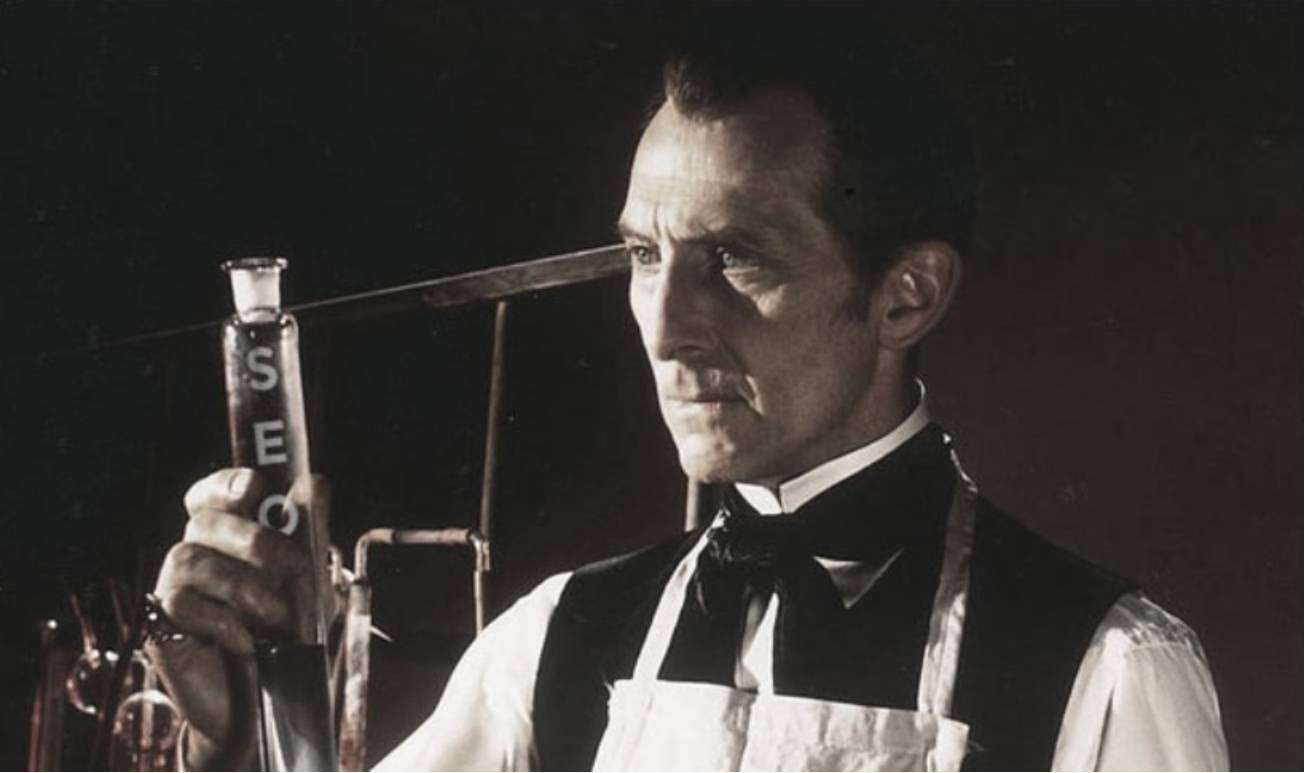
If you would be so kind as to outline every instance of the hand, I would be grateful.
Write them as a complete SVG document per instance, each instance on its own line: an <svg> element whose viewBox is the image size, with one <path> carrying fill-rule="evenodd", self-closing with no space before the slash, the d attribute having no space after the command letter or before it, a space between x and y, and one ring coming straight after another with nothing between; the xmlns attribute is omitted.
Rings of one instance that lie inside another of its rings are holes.
<svg viewBox="0 0 1305 773"><path fill-rule="evenodd" d="M154 592L165 612L185 639L147 646L148 653L188 725L185 765L192 770L213 767L248 769L255 762L256 714L253 652L256 639L271 633L294 634L306 600L304 593L313 589L314 569L309 553L289 537L256 523L249 514L264 492L261 479L250 469L223 469L195 483L184 496L189 518L183 539L167 552ZM324 479L315 476L305 483L315 525L324 535L329 508L329 490Z"/></svg>

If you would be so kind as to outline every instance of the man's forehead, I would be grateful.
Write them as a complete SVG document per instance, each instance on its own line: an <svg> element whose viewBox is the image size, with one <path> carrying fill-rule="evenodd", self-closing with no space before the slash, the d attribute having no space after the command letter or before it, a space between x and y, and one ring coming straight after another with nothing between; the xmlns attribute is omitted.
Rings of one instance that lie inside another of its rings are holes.
<svg viewBox="0 0 1305 773"><path fill-rule="evenodd" d="M634 161L623 220L650 214L650 210L668 204L699 206L719 211L744 213L766 208L765 198L792 199L795 195L805 198L817 187L825 166L823 123L805 104L782 92L749 99L735 111L709 118L687 117L669 102L662 106L644 134Z"/></svg>
<svg viewBox="0 0 1305 773"><path fill-rule="evenodd" d="M759 190L758 185L777 191L787 189L779 184L779 176L750 178L706 173L698 174L680 174L671 169L664 173L641 173L636 170L631 176L627 200L627 210L653 208L671 203L689 204L727 211L745 209L758 203L759 196L771 192Z"/></svg>
<svg viewBox="0 0 1305 773"><path fill-rule="evenodd" d="M787 224L794 217L783 209L784 194L777 192L767 195L730 185L715 186L704 184L686 185L668 178L643 177L632 181L618 225L622 232L631 235L651 235L666 227L687 234L713 232L734 227L745 227L764 230Z"/></svg>
<svg viewBox="0 0 1305 773"><path fill-rule="evenodd" d="M770 184L775 178L792 176L795 170L766 151L764 144L747 129L736 124L719 122L701 123L680 121L673 124L652 125L644 134L631 173L631 187L649 195L695 191L699 189L715 189L724 193L734 189Z"/></svg>

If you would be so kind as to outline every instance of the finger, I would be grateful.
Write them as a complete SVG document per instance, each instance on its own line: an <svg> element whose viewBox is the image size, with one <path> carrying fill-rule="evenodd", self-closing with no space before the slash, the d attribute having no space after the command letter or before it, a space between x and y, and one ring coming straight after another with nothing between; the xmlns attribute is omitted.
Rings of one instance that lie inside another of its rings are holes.
<svg viewBox="0 0 1305 773"><path fill-rule="evenodd" d="M262 478L251 468L226 468L215 472L196 482L189 488L184 497L184 503L188 513L193 514L203 509L211 509L229 512L244 513L249 512L261 495L264 485Z"/></svg>
<svg viewBox="0 0 1305 773"><path fill-rule="evenodd" d="M224 649L240 655L249 655L254 652L255 638L234 609L206 597L194 589L183 587L166 593L160 597L160 604L179 631L215 642Z"/></svg>
<svg viewBox="0 0 1305 773"><path fill-rule="evenodd" d="M169 592L186 588L233 608L243 617L267 628L284 629L290 622L290 609L278 580L268 572L200 544L184 542L176 545L170 550L160 574L159 590Z"/></svg>
<svg viewBox="0 0 1305 773"><path fill-rule="evenodd" d="M252 565L280 577L297 574L308 569L311 562L307 552L291 538L242 516L207 508L201 508L193 513L186 527L184 540L208 547Z"/></svg>

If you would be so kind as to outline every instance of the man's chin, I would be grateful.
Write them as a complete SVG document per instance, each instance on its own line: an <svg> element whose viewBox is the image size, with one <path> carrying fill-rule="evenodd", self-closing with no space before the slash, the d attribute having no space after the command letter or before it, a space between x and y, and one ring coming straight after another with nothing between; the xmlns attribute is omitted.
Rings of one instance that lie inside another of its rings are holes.
<svg viewBox="0 0 1305 773"><path fill-rule="evenodd" d="M686 448L682 447L679 451L679 462L686 476L692 480L706 484L726 483L750 480L756 477L752 464L740 454L727 452L718 449Z"/></svg>

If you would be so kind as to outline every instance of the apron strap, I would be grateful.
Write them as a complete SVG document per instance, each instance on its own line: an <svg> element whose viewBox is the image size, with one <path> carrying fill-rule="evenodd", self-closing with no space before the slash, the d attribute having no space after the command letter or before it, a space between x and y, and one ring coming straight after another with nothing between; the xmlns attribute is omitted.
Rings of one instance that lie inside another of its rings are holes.
<svg viewBox="0 0 1305 773"><path fill-rule="evenodd" d="M958 476L947 524L943 559L920 676L916 706L920 712L944 717L950 714L967 606L977 493L977 487L966 474L952 450L951 457Z"/></svg>
<svg viewBox="0 0 1305 773"><path fill-rule="evenodd" d="M652 618L647 634L632 671L631 681L638 683L651 683L657 681L663 663L670 646L678 619L683 606L690 580L696 568L699 556L707 545L710 531L720 525L721 517L717 517L676 567L665 587Z"/></svg>

